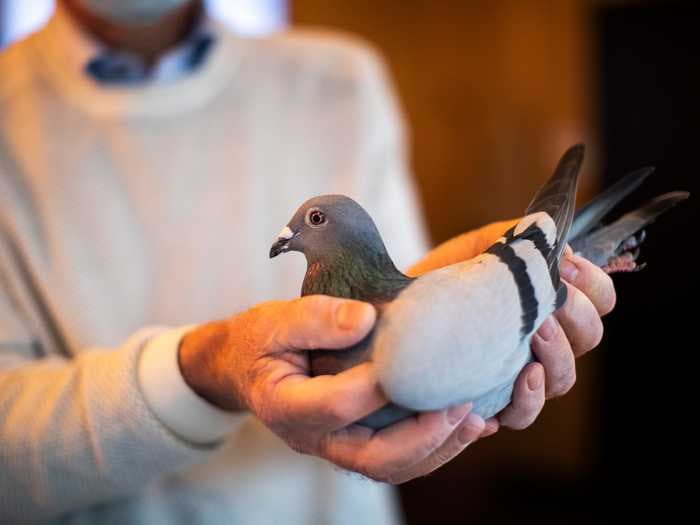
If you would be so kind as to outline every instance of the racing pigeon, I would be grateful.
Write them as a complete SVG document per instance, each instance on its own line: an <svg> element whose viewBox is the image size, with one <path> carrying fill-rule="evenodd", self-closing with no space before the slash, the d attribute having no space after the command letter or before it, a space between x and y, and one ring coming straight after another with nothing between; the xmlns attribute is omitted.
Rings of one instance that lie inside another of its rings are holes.
<svg viewBox="0 0 700 525"><path fill-rule="evenodd" d="M379 315L374 329L363 341L344 351L309 351L311 374L334 374L367 360L373 360L380 386L391 403L358 422L376 430L420 411L441 409L472 400L474 413L488 419L509 404L514 383L521 369L534 359L530 346L531 337L546 318L565 302L567 289L559 277L559 260L568 241L574 250L610 272L639 270L636 260L645 227L666 210L689 196L685 191L665 194L609 225L601 227L600 220L654 170L650 167L628 174L588 204L574 217L578 178L585 147L579 143L565 152L553 175L537 193L520 221L482 255L411 279L396 268L371 217L357 202L343 195L322 195L304 202L270 248L270 258L289 251L302 252L308 261L301 295L322 294L360 300L375 304Z"/></svg>

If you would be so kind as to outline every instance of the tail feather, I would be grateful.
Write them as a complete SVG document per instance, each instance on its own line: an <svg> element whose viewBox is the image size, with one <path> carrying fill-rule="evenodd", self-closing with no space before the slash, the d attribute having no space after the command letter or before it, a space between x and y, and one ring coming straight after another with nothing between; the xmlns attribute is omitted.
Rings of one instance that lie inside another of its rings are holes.
<svg viewBox="0 0 700 525"><path fill-rule="evenodd" d="M599 266L606 266L611 258L621 255L620 250L625 250L629 247L634 248L642 240L632 243L628 241L645 227L653 222L661 215L676 205L689 197L689 192L678 191L660 195L641 207L622 216L618 220L587 235L580 236L571 243L572 249Z"/></svg>
<svg viewBox="0 0 700 525"><path fill-rule="evenodd" d="M614 184L595 197L576 213L573 222L568 238L571 242L584 235L599 225L602 218L608 213L622 200L641 185L644 181L655 169L654 167L646 167L630 173L623 177Z"/></svg>
<svg viewBox="0 0 700 525"><path fill-rule="evenodd" d="M601 220L623 199L638 187L654 171L653 167L642 168L626 175L591 201L575 214L575 203L580 169L584 158L584 145L577 144L566 151L559 162L552 177L541 187L526 210L523 220L504 234L504 238L491 249L498 251L500 244L508 244L524 237L532 240L545 258L556 294L556 307L562 306L566 298L566 287L561 285L559 273L559 260L568 242L574 250L610 273L618 271L634 271L644 265L636 265L639 244L644 240L643 228L672 207L689 197L688 192L672 192L659 196L640 208L626 214L612 224L601 226ZM551 218L554 224L542 218L544 212ZM545 239L538 238L544 234Z"/></svg>

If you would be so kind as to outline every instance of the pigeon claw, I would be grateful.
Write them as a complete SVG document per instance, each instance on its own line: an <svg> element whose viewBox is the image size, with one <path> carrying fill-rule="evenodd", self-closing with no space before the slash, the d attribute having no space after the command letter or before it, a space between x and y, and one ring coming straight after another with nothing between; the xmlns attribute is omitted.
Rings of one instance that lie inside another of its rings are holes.
<svg viewBox="0 0 700 525"><path fill-rule="evenodd" d="M636 262L640 254L640 247L646 238L646 234L645 229L629 237L622 242L615 251L615 255L609 258L607 264L601 268L608 274L627 272L637 272L646 267L646 263L639 264Z"/></svg>
<svg viewBox="0 0 700 525"><path fill-rule="evenodd" d="M639 247L643 243L646 238L646 234L645 230L641 230L641 231L631 236L621 243L616 252L619 255L632 250Z"/></svg>
<svg viewBox="0 0 700 525"><path fill-rule="evenodd" d="M609 259L606 265L601 268L608 274L637 272L646 267L646 263L637 264L636 260L639 254L639 250L635 250L635 252L627 252L620 255L614 256Z"/></svg>

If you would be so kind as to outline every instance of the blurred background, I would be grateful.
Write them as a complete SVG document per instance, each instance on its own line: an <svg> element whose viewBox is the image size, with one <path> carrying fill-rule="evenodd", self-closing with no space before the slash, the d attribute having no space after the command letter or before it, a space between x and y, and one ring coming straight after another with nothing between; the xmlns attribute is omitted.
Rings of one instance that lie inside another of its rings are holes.
<svg viewBox="0 0 700 525"><path fill-rule="evenodd" d="M645 165L657 165L657 173L625 204L628 208L664 191L686 189L695 196L651 228L642 256L650 266L640 274L616 276L619 306L607 319L604 345L578 363L578 384L565 398L550 401L538 421L526 432L503 432L478 444L436 474L400 487L407 523L599 523L648 512L658 503L687 457L679 454L683 425L693 412L678 399L696 399L689 360L696 345L694 327L698 279L691 254L698 220L698 186L695 161L700 120L700 47L696 35L698 23L697 2L659 2L568 0L446 0L436 1L304 0L212 1L216 13L240 34L263 35L293 25L322 26L361 35L385 57L410 128L411 159L433 239L436 243L486 222L520 215L565 148L582 140L588 147L580 198L585 199L626 172ZM0 47L41 25L51 11L51 1L0 0Z"/></svg>

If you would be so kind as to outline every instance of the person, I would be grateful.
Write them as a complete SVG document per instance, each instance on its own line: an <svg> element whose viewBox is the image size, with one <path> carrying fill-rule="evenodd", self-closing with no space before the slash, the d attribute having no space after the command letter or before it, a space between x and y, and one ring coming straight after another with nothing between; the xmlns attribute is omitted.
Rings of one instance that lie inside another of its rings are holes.
<svg viewBox="0 0 700 525"><path fill-rule="evenodd" d="M376 219L394 259L416 274L479 254L508 227L501 222L458 237L426 254L426 236L405 158L402 120L381 62L370 48L349 37L300 31L254 40L238 38L204 15L202 2L194 0L61 0L48 26L0 54L0 521L59 520L63 523L350 523L396 523L402 520L391 485L429 473L501 425L524 429L536 418L547 396L565 394L575 380L575 357L597 345L603 332L600 316L612 308L615 294L608 276L571 253L561 268L570 288L568 303L541 328L532 345L539 360L520 373L511 406L486 424L464 405L407 419L377 433L352 423L386 403L368 363L334 376L309 377L304 350L344 348L365 337L376 319L374 308L359 302L320 296L297 298L304 265L263 266L270 240L300 202L317 193L345 193L358 199Z"/></svg>

